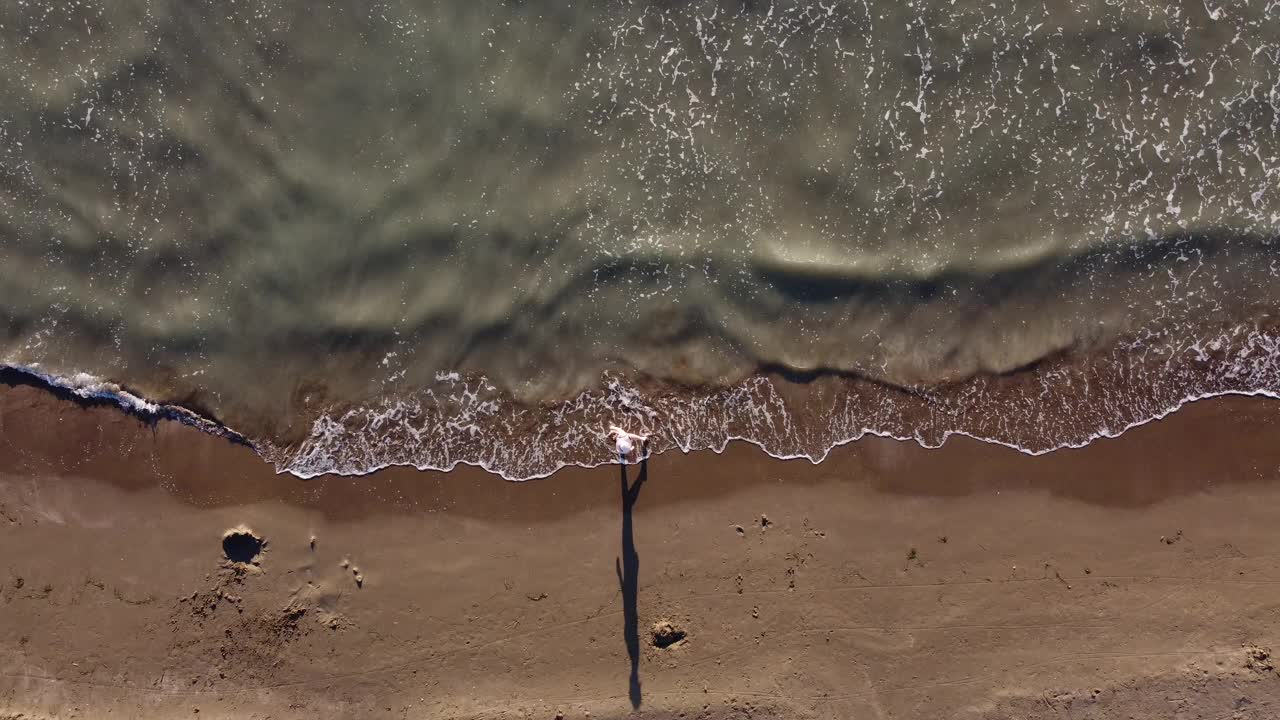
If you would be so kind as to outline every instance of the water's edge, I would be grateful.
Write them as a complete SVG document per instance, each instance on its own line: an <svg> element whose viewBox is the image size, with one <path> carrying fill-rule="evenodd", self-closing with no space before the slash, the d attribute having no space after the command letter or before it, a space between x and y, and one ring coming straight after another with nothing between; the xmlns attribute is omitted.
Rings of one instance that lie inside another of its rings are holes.
<svg viewBox="0 0 1280 720"><path fill-rule="evenodd" d="M339 465L320 471L302 461L302 449L275 447L270 442L252 439L234 429L183 406L145 398L116 383L82 372L64 376L48 373L38 367L0 363L0 386L29 385L82 404L112 407L146 422L174 421L250 449L263 461L274 465L278 474L291 474L302 480L329 474L350 477L364 476L392 467L412 467L418 470L448 472L460 465L476 467L506 480L518 482L545 478L566 467L592 468L617 463L608 451L607 438L601 434L602 459L565 459L550 469L531 473L519 473L484 460L455 459L447 463L384 462L368 464L357 469ZM944 430L935 441L921 434L908 434L872 427L863 427L857 432L831 442L820 452L780 452L761 438L743 434L725 434L718 441L699 446L674 441L662 444L651 453L656 456L674 449L686 454L702 451L722 454L731 442L744 442L755 446L770 457L779 460L805 459L816 465L824 461L832 450L869 436L895 440L901 442L914 441L924 449L939 449L952 437L964 437L984 443L1004 447L1031 456L1084 447L1097 440L1116 438L1133 429L1165 418L1191 403L1227 396L1280 398L1280 392L1269 387L1250 389L1224 389L1188 394L1165 406L1116 427L1103 427L1080 439L1065 438L1048 446L1030 447L987 435L961 430ZM768 378L757 376L754 381L770 383Z"/></svg>
<svg viewBox="0 0 1280 720"><path fill-rule="evenodd" d="M58 396L87 405L112 406L127 414L149 422L164 420L174 421L228 441L258 451L258 446L245 435L221 423L180 405L154 401L138 395L115 383L81 372L66 376L47 373L37 367L18 364L0 363L0 385L8 386L27 385L39 388Z"/></svg>

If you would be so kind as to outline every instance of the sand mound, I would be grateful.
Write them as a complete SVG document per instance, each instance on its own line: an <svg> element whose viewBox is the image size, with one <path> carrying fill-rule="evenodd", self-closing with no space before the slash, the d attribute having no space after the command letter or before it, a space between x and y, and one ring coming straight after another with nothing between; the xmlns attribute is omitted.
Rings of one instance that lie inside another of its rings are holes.
<svg viewBox="0 0 1280 720"><path fill-rule="evenodd" d="M675 646L683 642L687 638L687 633L681 628L672 622L667 620L660 620L654 624L652 631L652 642L655 647L663 649Z"/></svg>

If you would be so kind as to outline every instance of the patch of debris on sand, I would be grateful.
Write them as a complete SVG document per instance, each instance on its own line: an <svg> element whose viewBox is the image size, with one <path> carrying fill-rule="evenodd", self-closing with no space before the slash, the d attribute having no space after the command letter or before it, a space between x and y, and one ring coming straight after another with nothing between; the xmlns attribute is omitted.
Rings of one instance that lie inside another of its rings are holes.
<svg viewBox="0 0 1280 720"><path fill-rule="evenodd" d="M223 604L235 608L238 614L243 612L243 597L238 591L248 576L261 574L262 570L258 567L236 562L223 562L207 590L194 592L187 596L179 598L178 603L185 608L184 615L197 620L203 619L215 613Z"/></svg>
<svg viewBox="0 0 1280 720"><path fill-rule="evenodd" d="M255 561L265 542L251 555L239 550L253 550L252 544L239 546L220 563L216 572L208 576L207 588L176 597L169 622L173 635L170 654L206 658L213 661L198 677L182 681L189 687L215 687L222 683L260 681L293 662L291 647L313 633L342 631L352 627L347 618L336 610L339 593L331 593L309 581L282 598L273 584L260 582L268 573Z"/></svg>
<svg viewBox="0 0 1280 720"><path fill-rule="evenodd" d="M1275 667L1270 648L1253 645L1244 645L1245 654L1244 667L1253 672L1262 675L1275 674Z"/></svg>
<svg viewBox="0 0 1280 720"><path fill-rule="evenodd" d="M687 632L670 620L659 620L652 626L652 646L662 649L678 647L687 640Z"/></svg>

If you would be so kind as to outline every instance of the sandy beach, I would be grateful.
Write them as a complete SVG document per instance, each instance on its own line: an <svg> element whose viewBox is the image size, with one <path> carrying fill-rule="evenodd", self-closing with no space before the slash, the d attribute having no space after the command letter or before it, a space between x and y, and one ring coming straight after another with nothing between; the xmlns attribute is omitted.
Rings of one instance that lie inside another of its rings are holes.
<svg viewBox="0 0 1280 720"><path fill-rule="evenodd" d="M934 451L891 440L868 439L840 449L824 464L775 461L741 442L722 454L664 454L639 467L563 471L548 479L514 484L467 467L447 474L392 469L368 477L303 480L275 473L248 449L166 420L155 424L20 383L0 389L0 718L407 718L984 718L1275 717L1280 691L1270 648L1278 646L1280 449L1275 403L1242 397L1204 401L1115 439L1039 457L961 439ZM249 563L231 563L223 539L228 530L250 532L265 544Z"/></svg>

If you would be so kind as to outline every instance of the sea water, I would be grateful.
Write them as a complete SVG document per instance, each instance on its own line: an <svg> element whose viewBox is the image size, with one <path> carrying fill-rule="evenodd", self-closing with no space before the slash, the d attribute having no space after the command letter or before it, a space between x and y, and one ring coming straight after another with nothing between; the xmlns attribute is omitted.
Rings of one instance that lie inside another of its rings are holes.
<svg viewBox="0 0 1280 720"><path fill-rule="evenodd" d="M653 432L655 450L721 448L733 438L753 441L775 456L822 459L830 448L870 433L939 444L957 432L1039 453L1114 434L1209 394L1280 392L1280 273L1280 1L974 2L963 0L788 2L209 2L89 0L4 4L0 18L0 362L88 392L126 393L135 412L177 412L239 433L282 471L363 473L392 463L442 469L469 462L516 480L613 460L608 424Z"/></svg>

